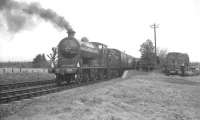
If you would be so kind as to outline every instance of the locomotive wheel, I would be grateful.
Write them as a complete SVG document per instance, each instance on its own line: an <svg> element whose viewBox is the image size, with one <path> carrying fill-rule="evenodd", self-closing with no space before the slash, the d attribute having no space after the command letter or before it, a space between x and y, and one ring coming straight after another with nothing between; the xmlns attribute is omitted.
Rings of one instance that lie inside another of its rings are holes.
<svg viewBox="0 0 200 120"><path fill-rule="evenodd" d="M112 72L110 68L108 71L107 69L107 73L105 74L107 74L107 78L108 80L112 78Z"/></svg>
<svg viewBox="0 0 200 120"><path fill-rule="evenodd" d="M88 69L84 69L83 72L82 76L83 74L83 82L88 82L90 77L89 78L90 74L90 73Z"/></svg>
<svg viewBox="0 0 200 120"><path fill-rule="evenodd" d="M75 75L77 75L76 78L77 76L76 81L79 85L82 81L81 78L82 80L82 75L79 73Z"/></svg>
<svg viewBox="0 0 200 120"><path fill-rule="evenodd" d="M92 70L89 70L89 73L90 79L88 80L93 81L94 81L95 76L94 69L90 69Z"/></svg>
<svg viewBox="0 0 200 120"><path fill-rule="evenodd" d="M115 69L112 69L111 72L111 79L115 78L116 77L115 74Z"/></svg>
<svg viewBox="0 0 200 120"><path fill-rule="evenodd" d="M116 71L116 77L120 77L120 72L118 68Z"/></svg>
<svg viewBox="0 0 200 120"><path fill-rule="evenodd" d="M119 69L118 72L118 77L121 77L121 73Z"/></svg>
<svg viewBox="0 0 200 120"><path fill-rule="evenodd" d="M116 69L113 69L112 74L112 78L116 78L117 76L117 74Z"/></svg>
<svg viewBox="0 0 200 120"><path fill-rule="evenodd" d="M104 79L109 79L110 75L109 72L109 70L104 70Z"/></svg>
<svg viewBox="0 0 200 120"><path fill-rule="evenodd" d="M116 73L116 69L113 69L112 74L112 78L116 78L117 77Z"/></svg>
<svg viewBox="0 0 200 120"><path fill-rule="evenodd" d="M68 74L66 75L65 76L65 80L67 83L68 84L72 83L75 79L75 75L73 74Z"/></svg>
<svg viewBox="0 0 200 120"><path fill-rule="evenodd" d="M99 79L98 76L99 72L98 74L98 69L96 69L95 72L95 80L97 81Z"/></svg>
<svg viewBox="0 0 200 120"><path fill-rule="evenodd" d="M64 74L63 81L65 81L68 85L70 83L69 76L65 75Z"/></svg>
<svg viewBox="0 0 200 120"><path fill-rule="evenodd" d="M104 78L104 71L101 69L100 69L97 74L98 74L98 80L103 80Z"/></svg>
<svg viewBox="0 0 200 120"><path fill-rule="evenodd" d="M92 81L96 81L97 79L97 70L95 69L91 69L90 72L90 80Z"/></svg>
<svg viewBox="0 0 200 120"><path fill-rule="evenodd" d="M88 69L86 75L86 80L88 83L91 79L90 69Z"/></svg>
<svg viewBox="0 0 200 120"><path fill-rule="evenodd" d="M83 78L82 73L82 71L80 70L79 69L75 75L75 79L76 83L80 84L82 81L82 76Z"/></svg>
<svg viewBox="0 0 200 120"><path fill-rule="evenodd" d="M63 75L57 74L56 77L56 84L60 86L63 80Z"/></svg>

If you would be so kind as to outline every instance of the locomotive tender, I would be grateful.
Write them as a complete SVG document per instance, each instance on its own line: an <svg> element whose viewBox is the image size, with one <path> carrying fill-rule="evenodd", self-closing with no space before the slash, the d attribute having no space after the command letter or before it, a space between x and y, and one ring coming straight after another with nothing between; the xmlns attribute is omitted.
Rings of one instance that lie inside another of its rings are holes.
<svg viewBox="0 0 200 120"><path fill-rule="evenodd" d="M116 49L111 49L109 48L105 45L101 43L95 42L89 42L85 40L79 41L74 37L75 33L73 30L69 30L68 33L68 37L62 39L58 45L58 61L57 65L54 69L54 73L55 73L57 79L57 83L60 84L64 81L68 83L74 82L78 83L90 81L94 80L98 80L109 79L121 76L124 70L127 69L132 69L133 64L135 59L131 56L124 53Z"/></svg>

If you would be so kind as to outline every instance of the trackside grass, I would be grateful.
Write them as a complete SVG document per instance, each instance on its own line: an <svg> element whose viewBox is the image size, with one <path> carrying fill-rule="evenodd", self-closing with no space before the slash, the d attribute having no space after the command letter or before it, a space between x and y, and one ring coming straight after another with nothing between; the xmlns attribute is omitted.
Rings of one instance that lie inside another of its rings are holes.
<svg viewBox="0 0 200 120"><path fill-rule="evenodd" d="M53 79L56 77L52 74L46 73L42 73L38 72L36 73L8 73L0 74L0 85L7 84L9 84L21 82L29 82L33 81L48 80Z"/></svg>

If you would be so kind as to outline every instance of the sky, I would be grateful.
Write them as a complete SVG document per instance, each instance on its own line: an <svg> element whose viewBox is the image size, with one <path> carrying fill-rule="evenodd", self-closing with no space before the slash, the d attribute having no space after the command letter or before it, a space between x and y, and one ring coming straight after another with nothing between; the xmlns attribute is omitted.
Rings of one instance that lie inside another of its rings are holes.
<svg viewBox="0 0 200 120"><path fill-rule="evenodd" d="M155 23L159 25L157 29L157 46L161 49L166 49L170 52L179 52L188 53L191 61L200 61L200 46L199 42L200 38L200 0L64 0L60 1L56 0L17 0L20 2L28 2L26 3L36 2L40 3L43 8L47 9L51 9L61 16L65 18L76 32L75 37L79 40L83 37L87 37L91 41L101 42L107 45L111 48L115 48L126 52L126 53L135 57L140 57L140 45L148 39L154 41L153 29L149 26ZM43 53L48 54L51 52L51 48L57 46L60 40L67 36L66 31L57 28L49 22L41 19L34 23L20 31L16 33L10 33L5 29L0 27L0 61L32 61L37 54ZM0 21L4 17L0 16ZM0 22L1 27L3 23Z"/></svg>

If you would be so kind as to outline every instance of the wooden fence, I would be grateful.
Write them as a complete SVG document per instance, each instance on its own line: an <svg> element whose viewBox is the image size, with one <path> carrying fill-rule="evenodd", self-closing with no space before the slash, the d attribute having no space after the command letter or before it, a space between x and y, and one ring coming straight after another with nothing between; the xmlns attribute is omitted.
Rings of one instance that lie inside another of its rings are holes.
<svg viewBox="0 0 200 120"><path fill-rule="evenodd" d="M7 73L33 73L37 72L44 73L48 73L48 69L46 68L0 68L0 74Z"/></svg>

